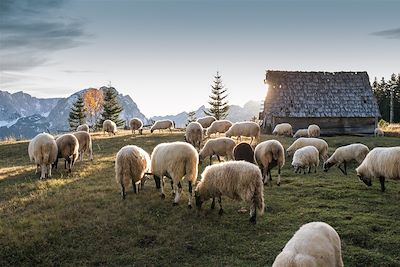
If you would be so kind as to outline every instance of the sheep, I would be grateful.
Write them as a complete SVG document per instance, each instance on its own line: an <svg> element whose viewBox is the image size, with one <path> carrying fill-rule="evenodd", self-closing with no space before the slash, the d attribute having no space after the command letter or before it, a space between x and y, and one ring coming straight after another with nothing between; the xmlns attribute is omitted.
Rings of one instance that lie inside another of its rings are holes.
<svg viewBox="0 0 400 267"><path fill-rule="evenodd" d="M235 161L243 160L251 163L255 163L254 155L254 151L250 144L243 142L235 146L233 150L233 156Z"/></svg>
<svg viewBox="0 0 400 267"><path fill-rule="evenodd" d="M79 156L81 163L83 160L83 154L87 151L88 151L91 162L93 160L92 139L89 133L85 131L79 131L77 132L71 133L78 139L79 145Z"/></svg>
<svg viewBox="0 0 400 267"><path fill-rule="evenodd" d="M254 165L245 161L236 161L221 163L211 166L206 167L201 176L201 181L197 184L195 191L196 206L200 210L203 202L213 198L211 208L215 209L215 199L217 196L220 209L218 214L223 215L222 200L222 196L225 195L232 199L250 203L250 222L256 225L257 208L262 216L265 207L264 202L263 185L261 173L257 166Z"/></svg>
<svg viewBox="0 0 400 267"><path fill-rule="evenodd" d="M215 120L216 122L216 118L213 116L206 116L201 118L200 118L195 121L199 123L200 123L204 129L209 127Z"/></svg>
<svg viewBox="0 0 400 267"><path fill-rule="evenodd" d="M77 138L72 134L63 134L56 139L56 143L58 148L58 154L54 164L56 169L58 165L58 158L64 158L68 164L68 170L71 174L72 170L72 168L76 161L79 155L79 142Z"/></svg>
<svg viewBox="0 0 400 267"><path fill-rule="evenodd" d="M117 130L117 126L116 126L115 122L114 122L110 120L105 120L103 123L103 133L107 132L108 134L112 133L110 134L116 135Z"/></svg>
<svg viewBox="0 0 400 267"><path fill-rule="evenodd" d="M318 125L314 124L311 125L310 124L307 130L308 130L308 137L319 137L320 135L320 127Z"/></svg>
<svg viewBox="0 0 400 267"><path fill-rule="evenodd" d="M129 123L130 127L131 131L132 129L132 134L135 134L135 131L138 130L139 134L142 135L143 127L143 122L138 118L134 118L132 119L131 119Z"/></svg>
<svg viewBox="0 0 400 267"><path fill-rule="evenodd" d="M296 150L305 146L313 146L317 148L319 152L320 157L325 161L328 157L328 145L326 141L322 139L316 138L300 138L296 140L295 140L290 147L286 151L288 156L292 156L293 154Z"/></svg>
<svg viewBox="0 0 400 267"><path fill-rule="evenodd" d="M300 228L287 243L280 254L276 258L272 266L273 267L284 267L307 266L341 267L343 266L341 251L341 241L339 236L335 229L328 224L323 222L310 222L300 227Z"/></svg>
<svg viewBox="0 0 400 267"><path fill-rule="evenodd" d="M304 170L304 175L306 172L305 168L306 169L308 166L308 173L312 172L311 171L312 166L316 167L314 172L316 173L316 170L319 165L319 153L317 149L313 146L306 146L297 150L294 154L292 161L292 166L295 170L295 173L300 172L300 168Z"/></svg>
<svg viewBox="0 0 400 267"><path fill-rule="evenodd" d="M41 133L34 137L30 142L28 146L28 154L31 162L35 162L36 168L35 175L38 171L39 165L41 169L41 174L40 179L43 179L47 177L51 177L51 173L52 165L56 160L58 151L56 142L53 136L49 134L45 133Z"/></svg>
<svg viewBox="0 0 400 267"><path fill-rule="evenodd" d="M277 124L274 129L272 133L273 135L277 135L280 136L280 135L284 136L288 136L292 137L293 135L293 131L292 126L288 123L280 123L282 124Z"/></svg>
<svg viewBox="0 0 400 267"><path fill-rule="evenodd" d="M79 125L76 130L77 131L85 131L89 133L89 126L86 124L81 124L83 125Z"/></svg>
<svg viewBox="0 0 400 267"><path fill-rule="evenodd" d="M323 168L326 173L329 169L329 168L335 165L337 165L340 170L343 174L347 175L347 163L354 160L359 164L361 164L364 159L369 152L369 148L366 146L362 144L351 144L349 145L340 147L335 150L335 151L327 161L323 164ZM340 168L342 163L344 165L344 169Z"/></svg>
<svg viewBox="0 0 400 267"><path fill-rule="evenodd" d="M182 188L180 181L185 177L188 182L189 200L188 207L192 209L192 187L195 183L197 179L198 165L199 160L197 152L193 146L187 143L177 141L179 142L165 143L161 143L155 147L151 155L151 173L153 174L157 189L161 189L161 198L165 199L164 188L164 181L163 177L165 176L171 179L171 185L175 194L173 205L175 206L179 201Z"/></svg>
<svg viewBox="0 0 400 267"><path fill-rule="evenodd" d="M384 192L385 190L385 179L391 179L400 180L400 145L395 147L377 147L371 150L367 155L359 167L356 169L357 175L367 186L372 186L371 178L379 178L381 186L381 191Z"/></svg>
<svg viewBox="0 0 400 267"><path fill-rule="evenodd" d="M122 199L125 199L126 194L125 189L129 184L130 181L132 181L133 190L135 194L139 192L139 183L142 189L145 181L145 175L150 169L150 163L151 163L149 154L141 148L137 146L133 145L126 145L120 149L116 155L115 166L115 177L116 181L121 187L121 193Z"/></svg>
<svg viewBox="0 0 400 267"><path fill-rule="evenodd" d="M277 185L280 186L281 174L281 170L285 163L285 154L284 149L282 145L279 141L275 140L269 140L261 143L256 146L255 151L255 159L262 173L263 179L264 184L266 184L268 176L270 181L272 180L271 169L276 166L278 167L278 176Z"/></svg>
<svg viewBox="0 0 400 267"><path fill-rule="evenodd" d="M219 162L221 162L220 156L225 156L228 160L232 160L233 158L233 150L236 144L234 140L230 138L226 137L218 137L220 138L213 139L209 139L204 146L200 151L199 153L199 157L200 163L207 157L209 157L210 161L210 166L212 163L212 156L215 155L217 156Z"/></svg>
<svg viewBox="0 0 400 267"><path fill-rule="evenodd" d="M257 123L249 121L245 121L247 122L237 122L232 125L225 133L225 136L228 137L237 136L240 141L241 136L251 137L251 140L250 145L253 141L254 138L257 144L258 141L260 136L260 127Z"/></svg>
<svg viewBox="0 0 400 267"><path fill-rule="evenodd" d="M304 137L308 137L308 129L301 129L297 130L295 134L292 136L295 138Z"/></svg>
<svg viewBox="0 0 400 267"><path fill-rule="evenodd" d="M203 138L203 128L201 124L197 122L190 122L186 128L185 137L185 141L191 144L196 148L200 149Z"/></svg>
<svg viewBox="0 0 400 267"><path fill-rule="evenodd" d="M211 134L224 133L232 126L232 122L231 122L228 120L217 120L213 122L212 123L207 129L206 134L207 136L211 136Z"/></svg>
<svg viewBox="0 0 400 267"><path fill-rule="evenodd" d="M383 137L384 136L384 132L379 128L375 128L374 132L374 136L377 137Z"/></svg>
<svg viewBox="0 0 400 267"><path fill-rule="evenodd" d="M175 127L175 123L173 121L169 120L159 120L155 122L151 128L151 132L152 134L155 130L159 130L160 131L164 129L169 129L171 133L172 131L171 129Z"/></svg>

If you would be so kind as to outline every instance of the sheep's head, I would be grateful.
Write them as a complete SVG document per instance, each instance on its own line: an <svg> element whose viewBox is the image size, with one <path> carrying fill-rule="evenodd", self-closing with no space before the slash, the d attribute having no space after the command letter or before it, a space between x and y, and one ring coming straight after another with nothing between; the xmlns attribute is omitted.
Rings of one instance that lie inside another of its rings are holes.
<svg viewBox="0 0 400 267"><path fill-rule="evenodd" d="M330 168L334 165L334 163L326 161L323 165L324 172L327 172L329 169Z"/></svg>
<svg viewBox="0 0 400 267"><path fill-rule="evenodd" d="M372 186L372 183L371 178L369 178L362 173L359 169L358 167L356 170L358 178L368 186Z"/></svg>
<svg viewBox="0 0 400 267"><path fill-rule="evenodd" d="M195 200L197 208L200 210L202 205L204 201L202 199L198 191L199 190L195 190Z"/></svg>

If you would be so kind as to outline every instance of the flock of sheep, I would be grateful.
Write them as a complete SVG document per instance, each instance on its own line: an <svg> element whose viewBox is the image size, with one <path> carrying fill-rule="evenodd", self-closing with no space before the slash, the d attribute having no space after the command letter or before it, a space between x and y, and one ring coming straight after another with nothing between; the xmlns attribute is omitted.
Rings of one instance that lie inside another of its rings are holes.
<svg viewBox="0 0 400 267"><path fill-rule="evenodd" d="M320 128L316 125L311 125L306 129L299 130L293 135L292 127L289 123L278 124L272 134L298 137L286 150L278 140L269 140L259 143L260 129L258 124L250 121L233 123L227 120L217 120L213 117L207 116L187 125L185 133L185 142L158 143L150 155L143 149L135 145L127 145L120 149L116 155L115 164L116 181L120 185L122 198L125 199L127 187L131 184L135 193L139 192L150 175L154 177L156 187L160 190L161 198L165 198L164 187L164 177L169 178L174 197L173 205L178 205L182 191L182 179L185 178L188 183L188 207L192 208L193 189L197 208L201 208L203 202L212 199L211 209L215 209L216 198L219 205L219 214L223 214L222 195L232 199L247 202L250 206L250 223L256 223L257 211L261 216L265 210L263 186L272 180L271 169L276 167L278 171L277 185L281 184L281 170L285 164L286 156L293 156L291 164L295 171L311 172L312 168L316 172L320 159L324 160L323 169L327 172L332 166L336 166L347 175L347 163L354 161L358 162L357 176L370 187L372 177L380 180L382 193L385 189L385 179L400 179L400 147L375 148L370 151L364 144L353 144L337 148L333 154L328 158L328 144L320 137ZM339 236L331 226L322 222L313 222L302 226L295 234L276 258L273 266L343 266L341 254L341 244ZM41 167L41 178L51 177L52 164L57 165L58 158L64 158L70 172L75 161L88 151L92 160L92 143L87 125L78 126L77 132L54 137L45 133L40 134L31 140L28 150L30 159L37 165L36 171ZM154 122L149 132L174 128L174 123L168 119ZM136 130L142 135L143 124L139 119L135 118L129 122L133 134ZM103 124L103 131L116 134L117 128L114 122L107 120ZM201 180L197 183L198 167L208 158L210 163L201 174ZM250 144L244 142L237 144L233 137L240 141L242 136L251 138ZM220 163L212 165L212 156L217 156ZM221 163L220 157L225 157L226 161ZM218 138L217 134L226 135ZM250 145L254 142L255 149ZM207 140L203 146L203 140Z"/></svg>

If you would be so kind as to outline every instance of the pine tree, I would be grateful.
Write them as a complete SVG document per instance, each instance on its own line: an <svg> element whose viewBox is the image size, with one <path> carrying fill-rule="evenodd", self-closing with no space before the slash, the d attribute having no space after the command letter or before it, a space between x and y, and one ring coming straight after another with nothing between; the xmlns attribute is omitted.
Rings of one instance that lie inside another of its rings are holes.
<svg viewBox="0 0 400 267"><path fill-rule="evenodd" d="M190 111L188 114L188 116L186 126L190 123L195 121L196 119L196 112L194 111Z"/></svg>
<svg viewBox="0 0 400 267"><path fill-rule="evenodd" d="M124 120L120 119L119 120L119 115L123 110L122 106L119 103L117 99L117 93L114 87L106 87L104 91L103 111L99 120L98 119L97 128L102 128L102 125L105 120L110 120L116 123L117 126L122 126L125 124Z"/></svg>
<svg viewBox="0 0 400 267"><path fill-rule="evenodd" d="M222 83L221 76L218 71L217 72L216 76L214 76L214 83L211 87L211 95L209 96L210 100L207 102L209 103L211 107L206 111L204 111L205 114L210 116L214 116L217 120L224 119L228 114L229 107L228 102L226 99L228 95L226 94L227 90Z"/></svg>
<svg viewBox="0 0 400 267"><path fill-rule="evenodd" d="M85 109L84 103L82 95L80 95L77 100L73 105L69 114L68 122L71 130L76 130L76 129L79 125L84 124L86 120Z"/></svg>

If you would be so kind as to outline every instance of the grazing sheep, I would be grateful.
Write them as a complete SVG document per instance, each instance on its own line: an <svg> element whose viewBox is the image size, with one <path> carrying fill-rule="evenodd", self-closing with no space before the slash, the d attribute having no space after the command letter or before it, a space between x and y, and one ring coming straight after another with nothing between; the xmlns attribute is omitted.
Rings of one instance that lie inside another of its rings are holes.
<svg viewBox="0 0 400 267"><path fill-rule="evenodd" d="M383 137L384 136L384 132L379 128L375 128L374 132L374 136L377 137Z"/></svg>
<svg viewBox="0 0 400 267"><path fill-rule="evenodd" d="M228 120L217 120L213 122L212 123L207 129L206 134L207 136L211 136L211 134L224 133L232 126L232 122L231 122Z"/></svg>
<svg viewBox="0 0 400 267"><path fill-rule="evenodd" d="M298 130L297 130L293 137L296 138L304 137L308 137L308 129L300 129Z"/></svg>
<svg viewBox="0 0 400 267"><path fill-rule="evenodd" d="M304 174L306 173L306 169L308 166L308 173L312 172L311 171L311 167L315 166L315 171L314 171L316 174L316 170L319 165L319 153L317 149L313 146L306 146L297 150L294 154L292 162L292 165L295 170L295 173L300 172L300 168L304 170Z"/></svg>
<svg viewBox="0 0 400 267"><path fill-rule="evenodd" d="M41 174L40 179L43 179L47 177L51 177L51 173L52 165L56 160L57 156L57 145L52 135L45 133L41 133L34 137L30 142L28 146L28 154L31 162L35 162L36 168L35 175L38 171L39 165L41 169Z"/></svg>
<svg viewBox="0 0 400 267"><path fill-rule="evenodd" d="M225 156L228 160L232 160L233 158L233 150L236 144L234 140L230 138L226 137L218 137L220 138L213 139L209 139L204 146L200 151L199 153L199 157L200 163L207 157L209 157L210 161L210 166L212 162L212 155L216 155L220 163L221 161L220 156Z"/></svg>
<svg viewBox="0 0 400 267"><path fill-rule="evenodd" d="M206 116L201 118L200 118L196 120L197 122L201 124L204 129L209 127L215 120L216 122L216 118L212 116Z"/></svg>
<svg viewBox="0 0 400 267"><path fill-rule="evenodd" d="M341 251L341 241L339 236L333 227L323 222L312 222L303 225L292 237L285 246L280 254L276 258L272 266L273 267L297 267L304 266L339 267L343 266Z"/></svg>
<svg viewBox="0 0 400 267"><path fill-rule="evenodd" d="M54 164L57 169L58 163L58 158L64 158L68 164L68 170L71 174L71 169L75 163L78 158L79 154L79 142L77 138L72 134L64 134L58 137L57 136L56 142L58 149L58 154Z"/></svg>
<svg viewBox="0 0 400 267"><path fill-rule="evenodd" d="M77 131L84 131L89 133L89 126L86 124L81 124L83 125L79 125L76 130Z"/></svg>
<svg viewBox="0 0 400 267"><path fill-rule="evenodd" d="M288 136L292 137L293 135L293 131L292 126L288 123L280 123L282 124L277 124L274 129L272 133L273 135L284 136Z"/></svg>
<svg viewBox="0 0 400 267"><path fill-rule="evenodd" d="M308 137L319 137L320 135L320 127L318 125L314 124L310 125L309 124L308 131Z"/></svg>
<svg viewBox="0 0 400 267"><path fill-rule="evenodd" d="M366 185L370 186L372 185L371 178L379 178L381 186L381 191L384 192L385 190L385 179L389 179L400 180L400 146L395 147L377 147L373 149L369 152L360 166L356 169L357 175Z"/></svg>
<svg viewBox="0 0 400 267"><path fill-rule="evenodd" d="M203 138L203 128L201 124L197 122L190 122L186 128L185 137L185 141L193 145L195 148L200 149Z"/></svg>
<svg viewBox="0 0 400 267"><path fill-rule="evenodd" d="M162 131L160 130L169 129L171 133L173 131L170 129L174 128L174 122L170 120L159 120L155 122L151 128L151 133L152 133L156 130Z"/></svg>
<svg viewBox="0 0 400 267"><path fill-rule="evenodd" d="M257 123L249 121L245 121L247 122L237 122L232 125L225 133L225 136L228 137L237 136L240 141L241 136L251 137L251 140L250 145L253 141L253 139L255 139L257 144L260 136L260 127Z"/></svg>
<svg viewBox="0 0 400 267"><path fill-rule="evenodd" d="M282 145L279 141L275 140L269 140L261 143L256 146L255 151L255 158L258 165L261 170L264 184L267 182L268 175L270 181L272 180L271 169L276 166L278 166L278 176L277 185L280 185L281 175L281 170L285 163L285 154L284 149Z"/></svg>
<svg viewBox="0 0 400 267"><path fill-rule="evenodd" d="M225 195L232 199L246 202L250 204L250 222L255 224L256 222L257 208L262 216L264 209L264 200L262 179L260 170L253 164L243 161L236 161L234 162L229 162L221 163L211 166L206 167L201 176L202 177L195 190L196 206L200 209L203 202L209 200L210 198L214 199L211 205L212 210L215 206L215 198L217 197L220 208L219 213L221 216L223 212L222 203L222 196Z"/></svg>
<svg viewBox="0 0 400 267"><path fill-rule="evenodd" d="M192 206L192 187L195 183L197 179L198 165L198 156L197 152L193 146L184 142L173 142L171 143L162 143L156 146L153 151L151 157L151 172L154 176L157 188L161 188L161 198L165 198L164 189L164 181L163 177L165 176L171 179L171 183L175 196L173 205L177 205L179 201L182 188L180 181L185 177L188 182L189 199L188 206L190 209Z"/></svg>
<svg viewBox="0 0 400 267"><path fill-rule="evenodd" d="M149 154L145 151L139 147L134 145L127 145L122 148L119 151L116 155L115 166L115 177L117 182L121 187L121 191L122 199L125 199L125 189L129 184L132 180L132 186L135 193L139 192L139 183L142 189L145 181L145 173L149 171L151 162Z"/></svg>
<svg viewBox="0 0 400 267"><path fill-rule="evenodd" d="M115 135L117 131L117 127L115 123L116 122L114 122L110 120L105 120L103 123L103 133L107 132L108 134L112 133L111 134Z"/></svg>
<svg viewBox="0 0 400 267"><path fill-rule="evenodd" d="M328 158L328 146L327 142L322 139L316 138L300 138L296 140L292 143L292 144L287 150L287 155L290 156L298 149L307 146L313 146L317 148L322 159L325 160Z"/></svg>
<svg viewBox="0 0 400 267"><path fill-rule="evenodd" d="M78 139L79 145L79 156L81 163L83 160L83 154L87 151L88 151L91 162L93 160L93 156L92 143L91 137L89 133L85 131L77 131L79 132L74 132L73 135Z"/></svg>
<svg viewBox="0 0 400 267"><path fill-rule="evenodd" d="M139 134L142 135L143 127L143 122L138 118L134 118L132 119L131 119L129 123L130 127L131 131L132 129L132 134L135 134L135 131L138 130Z"/></svg>
<svg viewBox="0 0 400 267"><path fill-rule="evenodd" d="M329 168L335 165L337 165L340 170L341 170L343 174L347 175L347 163L352 161L354 160L359 164L361 164L364 159L369 152L369 148L366 146L362 144L349 144L351 145L344 146L337 148L330 158L323 164L323 168L326 173L329 169ZM342 163L344 165L344 169L340 168Z"/></svg>
<svg viewBox="0 0 400 267"><path fill-rule="evenodd" d="M254 156L254 151L250 144L243 142L235 146L233 150L233 156L235 161L243 160L251 163L255 163Z"/></svg>

